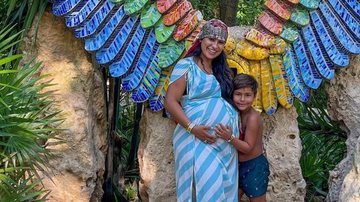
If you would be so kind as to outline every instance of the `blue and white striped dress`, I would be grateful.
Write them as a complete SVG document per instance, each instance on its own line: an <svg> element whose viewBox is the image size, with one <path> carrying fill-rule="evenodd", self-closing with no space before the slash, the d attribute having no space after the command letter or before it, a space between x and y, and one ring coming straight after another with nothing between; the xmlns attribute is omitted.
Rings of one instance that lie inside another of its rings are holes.
<svg viewBox="0 0 360 202"><path fill-rule="evenodd" d="M174 132L173 143L176 167L176 183L177 201L192 201L193 180L196 192L196 200L201 202L230 201L238 202L238 161L237 152L235 148L221 138L217 138L215 144L205 144L193 135L188 133L183 127L178 124ZM182 97L181 105L185 113L192 122L198 125L207 125L213 127L220 123L231 126L234 135L238 138L238 114L235 109L222 98L220 86L215 77L207 74L200 69L194 61L192 57L188 57L179 61L174 68L171 77L170 84L178 79L186 73L187 81L187 94ZM213 130L209 130L210 134L215 135Z"/></svg>

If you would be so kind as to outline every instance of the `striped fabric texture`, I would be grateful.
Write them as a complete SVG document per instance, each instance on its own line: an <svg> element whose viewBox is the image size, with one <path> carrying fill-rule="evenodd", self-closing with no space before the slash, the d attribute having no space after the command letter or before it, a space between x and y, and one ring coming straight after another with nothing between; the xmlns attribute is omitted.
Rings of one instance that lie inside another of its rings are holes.
<svg viewBox="0 0 360 202"><path fill-rule="evenodd" d="M214 144L206 144L193 135L188 133L183 127L178 124L173 135L173 142L176 170L176 185L177 201L192 201L193 191L196 193L196 201L234 201L238 202L238 159L236 149L228 143L219 137ZM215 136L213 129L214 127L220 123L231 126L234 135L238 138L239 134L238 122L239 120L237 111L221 97L221 91L220 86L215 77L207 74L200 69L194 61L192 56L179 61L174 68L171 76L170 85L185 74L187 78L187 94L182 97L181 105L185 113L192 122L198 125L207 125L213 128L209 132L209 133ZM192 189L194 183L195 190Z"/></svg>

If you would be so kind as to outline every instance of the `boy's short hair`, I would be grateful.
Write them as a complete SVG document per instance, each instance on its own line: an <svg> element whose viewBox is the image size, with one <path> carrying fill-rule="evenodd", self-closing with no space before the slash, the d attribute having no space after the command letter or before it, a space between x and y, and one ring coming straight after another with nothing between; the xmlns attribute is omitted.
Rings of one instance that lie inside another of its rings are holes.
<svg viewBox="0 0 360 202"><path fill-rule="evenodd" d="M241 88L250 87L253 91L255 95L256 95L258 87L258 83L254 77L250 75L241 73L236 75L233 80L233 86L234 90L240 89Z"/></svg>

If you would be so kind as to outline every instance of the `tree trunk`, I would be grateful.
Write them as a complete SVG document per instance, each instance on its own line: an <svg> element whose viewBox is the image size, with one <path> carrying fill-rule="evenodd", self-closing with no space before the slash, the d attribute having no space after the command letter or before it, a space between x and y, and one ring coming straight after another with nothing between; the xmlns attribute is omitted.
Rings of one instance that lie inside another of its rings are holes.
<svg viewBox="0 0 360 202"><path fill-rule="evenodd" d="M220 12L220 19L230 27L231 26L235 26L236 24L236 17L239 0L223 0L219 2Z"/></svg>

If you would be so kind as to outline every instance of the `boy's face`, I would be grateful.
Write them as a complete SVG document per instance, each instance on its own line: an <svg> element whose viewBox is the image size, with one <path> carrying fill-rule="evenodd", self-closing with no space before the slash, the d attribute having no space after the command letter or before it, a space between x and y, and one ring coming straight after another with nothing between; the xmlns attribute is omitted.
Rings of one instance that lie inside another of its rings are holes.
<svg viewBox="0 0 360 202"><path fill-rule="evenodd" d="M244 111L250 108L255 98L255 94L251 87L243 87L245 88L241 88L234 91L233 96L233 101L236 106L240 111Z"/></svg>

